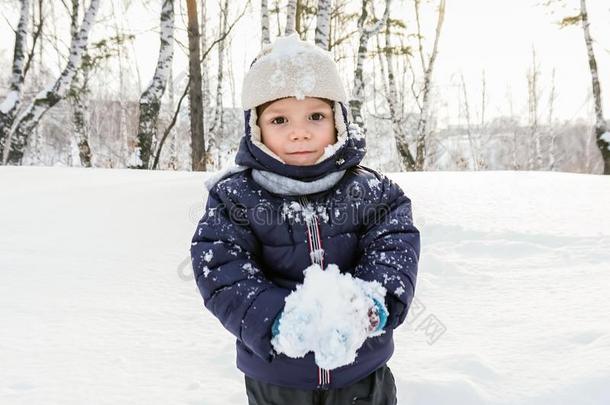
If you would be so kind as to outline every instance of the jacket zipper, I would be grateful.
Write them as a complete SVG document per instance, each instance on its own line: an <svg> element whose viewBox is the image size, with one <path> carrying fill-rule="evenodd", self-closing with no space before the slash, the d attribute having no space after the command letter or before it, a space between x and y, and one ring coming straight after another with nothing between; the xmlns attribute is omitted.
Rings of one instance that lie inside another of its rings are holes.
<svg viewBox="0 0 610 405"><path fill-rule="evenodd" d="M312 214L310 218L303 216L307 229L308 244L310 253L310 258L313 264L318 264L324 271L324 258L323 260L324 251L322 247L318 218L316 211L312 208ZM327 389L331 382L331 371L318 367L317 366L318 378L318 388ZM304 209L310 203L308 198L305 196L301 196L300 199Z"/></svg>

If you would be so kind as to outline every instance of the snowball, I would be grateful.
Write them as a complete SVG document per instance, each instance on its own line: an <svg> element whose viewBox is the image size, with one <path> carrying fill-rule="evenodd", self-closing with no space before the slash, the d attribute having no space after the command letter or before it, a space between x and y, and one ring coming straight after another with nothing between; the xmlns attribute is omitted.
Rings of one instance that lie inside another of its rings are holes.
<svg viewBox="0 0 610 405"><path fill-rule="evenodd" d="M315 263L304 270L305 278L303 283L285 299L285 307L279 323L279 334L273 337L271 343L277 352L295 358L303 357L310 351L314 352L316 364L322 368L331 370L354 362L359 349L369 335L367 328L369 324L368 311L373 304L372 297L383 302L387 290L377 281L369 282L341 273L335 264L329 264L325 270ZM385 331L376 331L373 336L381 335Z"/></svg>

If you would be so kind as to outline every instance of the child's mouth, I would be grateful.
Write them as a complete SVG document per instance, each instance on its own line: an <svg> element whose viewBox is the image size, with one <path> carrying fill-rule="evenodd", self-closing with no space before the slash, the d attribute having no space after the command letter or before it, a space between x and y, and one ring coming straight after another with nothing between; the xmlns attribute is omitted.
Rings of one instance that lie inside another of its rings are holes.
<svg viewBox="0 0 610 405"><path fill-rule="evenodd" d="M288 154L290 155L302 155L306 154L313 153L313 151L302 151L298 152L294 152Z"/></svg>

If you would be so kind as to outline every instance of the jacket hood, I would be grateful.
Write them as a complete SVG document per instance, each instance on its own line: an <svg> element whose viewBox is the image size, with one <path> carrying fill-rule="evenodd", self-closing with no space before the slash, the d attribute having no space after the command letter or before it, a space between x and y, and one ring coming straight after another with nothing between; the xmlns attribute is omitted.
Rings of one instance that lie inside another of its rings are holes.
<svg viewBox="0 0 610 405"><path fill-rule="evenodd" d="M273 157L267 152L261 149L260 144L253 139L253 129L251 125L252 108L244 111L245 125L245 132L240 142L235 159L235 164L255 169L267 171L302 181L314 181L332 172L341 171L357 165L361 162L366 153L366 141L361 129L355 124L348 122L348 114L344 103L337 101L341 108L341 114L346 133L344 142L337 141L339 146L331 156L310 166L302 166L286 164ZM342 138L340 133L337 138Z"/></svg>

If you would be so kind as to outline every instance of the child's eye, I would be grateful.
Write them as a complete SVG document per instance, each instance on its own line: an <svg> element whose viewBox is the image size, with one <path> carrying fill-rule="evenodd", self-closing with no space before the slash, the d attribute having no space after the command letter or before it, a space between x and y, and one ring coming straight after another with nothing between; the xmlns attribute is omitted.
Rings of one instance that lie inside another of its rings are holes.
<svg viewBox="0 0 610 405"><path fill-rule="evenodd" d="M321 113L314 113L310 116L313 118L314 117L318 117L319 115L319 119L313 119L316 120L320 120L324 119L325 116Z"/></svg>
<svg viewBox="0 0 610 405"><path fill-rule="evenodd" d="M274 118L271 122L271 123L278 124L283 124L285 119L284 117L278 117ZM276 122L276 120L282 120L282 122Z"/></svg>

